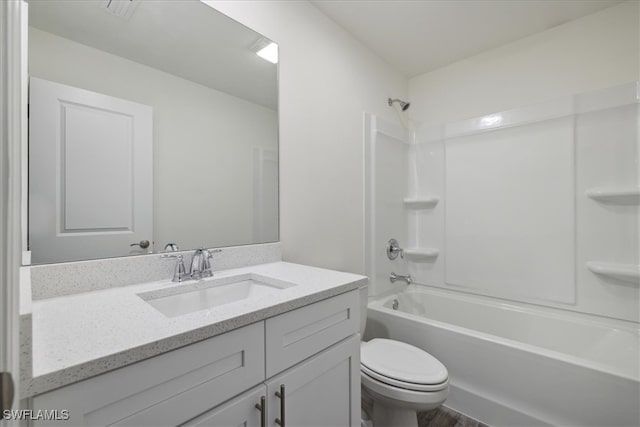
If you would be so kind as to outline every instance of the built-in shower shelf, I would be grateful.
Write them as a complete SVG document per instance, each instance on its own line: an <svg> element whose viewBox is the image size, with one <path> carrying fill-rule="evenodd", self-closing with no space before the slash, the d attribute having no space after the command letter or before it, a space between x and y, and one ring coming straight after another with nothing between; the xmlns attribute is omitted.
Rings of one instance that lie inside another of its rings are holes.
<svg viewBox="0 0 640 427"><path fill-rule="evenodd" d="M594 261L586 263L587 268L594 273L600 275L612 277L621 280L640 284L640 265L634 264L623 264L599 262L592 262Z"/></svg>
<svg viewBox="0 0 640 427"><path fill-rule="evenodd" d="M603 202L619 204L637 204L640 200L640 187L600 187L596 188L593 188L586 191L587 196L595 200Z"/></svg>
<svg viewBox="0 0 640 427"><path fill-rule="evenodd" d="M439 201L439 197L418 197L414 198L404 198L404 204L407 208L416 209L422 209L435 207Z"/></svg>
<svg viewBox="0 0 640 427"><path fill-rule="evenodd" d="M408 248L404 249L403 253L406 258L418 260L419 259L425 259L434 258L439 255L439 250L436 248Z"/></svg>

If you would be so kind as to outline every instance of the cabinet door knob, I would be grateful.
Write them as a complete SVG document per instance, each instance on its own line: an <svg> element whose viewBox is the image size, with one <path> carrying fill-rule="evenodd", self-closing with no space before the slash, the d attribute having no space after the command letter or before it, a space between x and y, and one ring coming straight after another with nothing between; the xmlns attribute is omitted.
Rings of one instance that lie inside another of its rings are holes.
<svg viewBox="0 0 640 427"><path fill-rule="evenodd" d="M260 412L260 427L266 427L266 419L265 400L266 400L265 396L262 396L259 403L255 405L255 408L259 410Z"/></svg>
<svg viewBox="0 0 640 427"><path fill-rule="evenodd" d="M279 399L280 397L280 418L275 418L275 423L281 426L281 427L285 427L285 385L281 383L280 387L280 391L275 393L275 394Z"/></svg>

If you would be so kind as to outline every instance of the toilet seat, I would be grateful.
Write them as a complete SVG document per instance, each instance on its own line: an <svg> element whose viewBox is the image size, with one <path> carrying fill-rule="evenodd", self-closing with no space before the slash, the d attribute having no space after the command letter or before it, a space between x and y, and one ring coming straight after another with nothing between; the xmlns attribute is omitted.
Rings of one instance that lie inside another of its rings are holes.
<svg viewBox="0 0 640 427"><path fill-rule="evenodd" d="M442 363L428 353L407 343L386 339L376 339L361 343L361 372L372 379L394 387L420 392L436 392L448 387L448 371Z"/></svg>
<svg viewBox="0 0 640 427"><path fill-rule="evenodd" d="M448 379L441 383L431 385L406 382L401 381L378 374L372 371L365 366L361 364L361 372L363 376L366 376L373 381L377 381L386 385L412 391L423 392L436 392L448 387Z"/></svg>

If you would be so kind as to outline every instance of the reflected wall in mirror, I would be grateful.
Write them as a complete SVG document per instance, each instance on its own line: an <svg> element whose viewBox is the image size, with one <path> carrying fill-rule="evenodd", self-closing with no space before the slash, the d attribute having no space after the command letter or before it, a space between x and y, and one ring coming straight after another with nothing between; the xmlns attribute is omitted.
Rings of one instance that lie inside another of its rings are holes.
<svg viewBox="0 0 640 427"><path fill-rule="evenodd" d="M278 241L278 179L277 46L270 47L277 55L267 60L255 53L272 42L197 0L155 1L87 1L31 0L29 10L29 62L30 84L29 145L29 246L34 264L160 252L169 244L176 244L181 250Z"/></svg>

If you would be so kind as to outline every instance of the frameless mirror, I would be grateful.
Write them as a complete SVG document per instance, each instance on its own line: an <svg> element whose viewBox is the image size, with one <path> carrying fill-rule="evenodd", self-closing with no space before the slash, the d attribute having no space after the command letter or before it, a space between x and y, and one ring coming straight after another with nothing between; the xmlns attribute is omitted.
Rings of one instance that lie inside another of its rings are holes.
<svg viewBox="0 0 640 427"><path fill-rule="evenodd" d="M142 1L138 0L30 0L29 5L29 247L33 264L144 254L177 248L218 247L278 241L278 162L277 45L197 0Z"/></svg>

